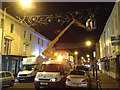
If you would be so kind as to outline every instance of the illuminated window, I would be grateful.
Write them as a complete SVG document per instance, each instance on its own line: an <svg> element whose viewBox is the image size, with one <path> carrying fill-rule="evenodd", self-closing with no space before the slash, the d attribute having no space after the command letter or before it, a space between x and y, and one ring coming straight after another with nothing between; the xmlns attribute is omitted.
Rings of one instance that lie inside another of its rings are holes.
<svg viewBox="0 0 120 90"><path fill-rule="evenodd" d="M11 24L11 28L10 32L13 33L14 29L14 24Z"/></svg>
<svg viewBox="0 0 120 90"><path fill-rule="evenodd" d="M32 39L32 34L30 34L30 42Z"/></svg>

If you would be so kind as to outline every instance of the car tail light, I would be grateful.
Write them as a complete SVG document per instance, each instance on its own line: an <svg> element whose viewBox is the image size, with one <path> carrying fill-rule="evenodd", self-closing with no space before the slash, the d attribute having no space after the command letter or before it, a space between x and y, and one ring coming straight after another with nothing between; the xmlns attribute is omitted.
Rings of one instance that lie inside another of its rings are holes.
<svg viewBox="0 0 120 90"><path fill-rule="evenodd" d="M72 81L68 78L66 78L66 81Z"/></svg>
<svg viewBox="0 0 120 90"><path fill-rule="evenodd" d="M85 79L81 82L88 82L88 79Z"/></svg>

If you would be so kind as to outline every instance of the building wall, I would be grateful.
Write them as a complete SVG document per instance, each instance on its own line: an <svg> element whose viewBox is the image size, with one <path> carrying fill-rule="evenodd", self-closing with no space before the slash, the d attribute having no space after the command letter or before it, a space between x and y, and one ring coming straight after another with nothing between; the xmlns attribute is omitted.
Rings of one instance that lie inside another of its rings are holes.
<svg viewBox="0 0 120 90"><path fill-rule="evenodd" d="M118 3L116 3L108 19L103 31L99 40L100 46L100 58L103 59L106 57L107 57L109 61L105 62L107 61L103 61L105 64L103 66L108 68L107 70L104 68L101 70L105 72L110 76L114 78L118 78L117 75L117 68L118 70L117 66L118 58L116 57L120 55L119 51L120 53L120 45L114 45L113 47L112 42L114 41L111 41L111 37L114 36L120 35L120 2ZM108 66L105 66L106 65Z"/></svg>
<svg viewBox="0 0 120 90"><path fill-rule="evenodd" d="M0 8L0 15L1 13L0 21L0 25L3 25L0 29L3 33L3 38L1 35L0 40L3 40L3 42L0 42L0 47L2 47L2 57L1 56L0 59L2 58L2 66L2 70L6 71L10 71L14 74L17 75L17 74L21 68L22 66L22 62L23 58L27 57L31 57L35 56L36 57L40 55L41 56L44 58L46 57L43 55L42 56L42 51L48 46L51 41L42 35L37 32L32 28L26 24L24 23L19 22L18 20L8 14L4 15L7 16L4 18L4 16L3 12ZM32 34L31 38L32 37L30 40L30 34L31 36ZM38 37L39 39L39 44L38 41ZM51 52L49 53L52 53L52 49ZM13 32L10 31L13 30ZM9 47L9 48L6 47L10 46ZM26 35L25 33L26 31Z"/></svg>
<svg viewBox="0 0 120 90"><path fill-rule="evenodd" d="M12 39L11 44L11 53L10 51L9 55L14 55L29 56L33 56L37 55L43 51L51 41L46 38L42 35L38 33L33 29L26 25L22 23L21 23L13 17L7 14L6 13L5 24L4 32L3 36L4 35L3 37L5 38L9 38L8 37ZM7 54L5 52L4 54L4 49L5 39L3 41L3 48L2 46L3 51L2 54L5 55ZM11 24L15 25L14 26L13 33L10 32L11 28ZM26 45L27 46L26 53L25 55L24 49L24 45ZM24 38L24 31L26 31L26 38ZM30 34L32 34L32 38L30 41ZM39 42L40 42L38 45L38 39L39 37ZM43 46L42 43L42 39L43 41Z"/></svg>

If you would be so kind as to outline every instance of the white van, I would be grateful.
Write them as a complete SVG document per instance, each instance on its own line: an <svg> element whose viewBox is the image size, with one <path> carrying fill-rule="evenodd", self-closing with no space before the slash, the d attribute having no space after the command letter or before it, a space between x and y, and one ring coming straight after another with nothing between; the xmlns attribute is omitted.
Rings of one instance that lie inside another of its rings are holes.
<svg viewBox="0 0 120 90"><path fill-rule="evenodd" d="M35 89L36 88L40 88L40 86L51 86L49 87L53 86L51 87L57 86L57 87L65 85L65 80L66 76L70 73L71 69L71 68L70 64L66 61L64 60L60 61L56 60L50 60L52 61L43 62L42 66L41 71L37 72L36 76L34 80Z"/></svg>
<svg viewBox="0 0 120 90"><path fill-rule="evenodd" d="M29 80L34 80L34 78L36 74L37 73L39 68L41 67L42 63L42 62L45 60L40 57L36 58L38 57L30 57L28 58L23 58L23 67L22 68L17 75L17 78L19 82Z"/></svg>

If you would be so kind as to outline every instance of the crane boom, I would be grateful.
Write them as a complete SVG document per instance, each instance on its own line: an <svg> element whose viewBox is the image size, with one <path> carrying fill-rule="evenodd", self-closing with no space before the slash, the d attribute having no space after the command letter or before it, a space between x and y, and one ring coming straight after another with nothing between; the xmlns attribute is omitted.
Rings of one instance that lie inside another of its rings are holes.
<svg viewBox="0 0 120 90"><path fill-rule="evenodd" d="M76 25L85 29L90 29L88 28L84 25L80 23L80 22L75 19L74 19L70 22L72 23L68 23L70 24L66 26L68 27L65 27L59 35L50 43L42 53L44 55L47 57L51 57L49 58L53 59L57 58L52 54L51 54L47 51L55 45L55 44L59 39L66 31L66 29L67 31L69 27L75 23Z"/></svg>

